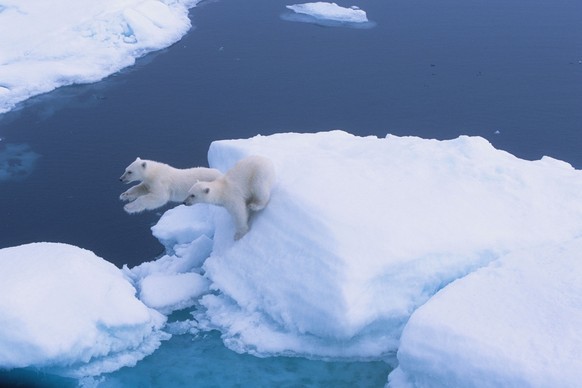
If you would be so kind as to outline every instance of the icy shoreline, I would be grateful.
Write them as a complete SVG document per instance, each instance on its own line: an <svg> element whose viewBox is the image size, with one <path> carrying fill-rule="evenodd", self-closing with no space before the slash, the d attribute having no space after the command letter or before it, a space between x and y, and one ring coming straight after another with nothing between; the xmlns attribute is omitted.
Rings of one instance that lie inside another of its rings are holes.
<svg viewBox="0 0 582 388"><path fill-rule="evenodd" d="M331 360L383 360L399 367L390 376L391 387L420 386L428 379L435 385L465 384L477 378L485 385L508 381L566 386L576 382L582 341L575 329L582 324L579 280L582 270L578 256L582 226L582 205L577 197L582 190L582 172L550 157L528 162L491 146L484 138L464 136L444 141L405 137L358 137L339 131L310 134L284 134L213 142L209 151L209 165L224 171L246 155L259 154L270 158L276 166L278 179L269 206L253 218L251 231L237 243L232 240L233 224L224 209L205 205L175 207L165 213L151 231L167 247L167 254L156 261L115 271L136 294L117 298L156 315L184 309L192 314L185 321L149 325L153 338L218 329L226 346L235 351L260 356L290 355ZM76 367L68 375L105 373L118 367L114 352L98 356L110 368L79 373L79 364L92 363L92 357L78 358L72 350L55 359L48 350L45 359L29 361L28 365L53 370L63 369L62 358ZM56 269L44 263L43 275L54 281L70 276L83 278L94 271L65 273L66 261ZM134 330L114 332L119 350L135 347ZM12 343L9 348L37 346L47 332ZM6 297L0 300L0 316L6 316L14 302ZM0 341L15 337L9 325L0 325ZM0 265L15 258L9 248L0 251ZM54 294L53 299L67 308L67 294ZM15 295L14 290L1 281L1 295ZM16 366L9 354L0 364L2 368ZM28 256L31 246L22 246L20 257ZM24 266L34 273L38 260ZM25 286L33 280L20 276L19 282ZM26 308L34 311L42 306L33 303ZM71 325L69 318L63 317L62 326ZM53 246L42 247L50 255ZM530 347L543 350L541 354L531 351ZM4 276L15 276L8 268ZM100 314L111 314L105 306ZM96 297L90 292L81 298Z"/></svg>

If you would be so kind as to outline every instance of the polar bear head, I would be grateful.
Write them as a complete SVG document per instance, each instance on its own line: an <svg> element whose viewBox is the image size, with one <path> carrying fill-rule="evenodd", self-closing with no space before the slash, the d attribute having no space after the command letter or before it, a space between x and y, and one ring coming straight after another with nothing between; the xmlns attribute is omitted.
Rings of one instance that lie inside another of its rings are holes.
<svg viewBox="0 0 582 388"><path fill-rule="evenodd" d="M213 200L211 192L211 186L213 186L213 182L205 182L199 181L191 187L188 193L188 197L185 199L184 204L188 206L193 205L197 203L213 203Z"/></svg>
<svg viewBox="0 0 582 388"><path fill-rule="evenodd" d="M136 181L143 181L146 177L146 173L147 161L143 160L138 157L137 159L128 166L123 174L119 179L121 181L125 183L130 183Z"/></svg>

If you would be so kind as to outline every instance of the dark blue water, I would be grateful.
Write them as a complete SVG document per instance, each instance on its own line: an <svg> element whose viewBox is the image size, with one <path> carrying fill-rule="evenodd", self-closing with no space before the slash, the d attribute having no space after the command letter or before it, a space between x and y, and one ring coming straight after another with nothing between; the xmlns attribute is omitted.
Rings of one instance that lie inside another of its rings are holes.
<svg viewBox="0 0 582 388"><path fill-rule="evenodd" d="M207 164L206 154L210 141L286 131L309 132L339 128L358 135L409 135L445 139L464 134L484 136L496 146L528 160L549 155L582 167L582 2L575 0L533 1L503 0L361 0L356 3L376 25L372 29L330 28L284 20L280 17L289 3L278 0L223 0L200 5L190 13L195 28L176 45L138 61L137 65L96 84L64 88L26 102L19 110L0 116L0 169L7 165L14 179L0 181L0 248L35 241L59 241L84 247L117 264L135 265L161 254L162 247L151 235L149 228L164 210L131 216L124 213L118 195L127 188L117 181L125 166L138 156L184 167ZM375 372L385 377L388 368L380 366Z"/></svg>

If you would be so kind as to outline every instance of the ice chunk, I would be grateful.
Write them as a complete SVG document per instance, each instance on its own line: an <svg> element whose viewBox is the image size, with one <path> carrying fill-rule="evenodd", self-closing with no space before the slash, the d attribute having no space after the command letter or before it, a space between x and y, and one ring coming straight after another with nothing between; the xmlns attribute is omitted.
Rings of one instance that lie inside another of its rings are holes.
<svg viewBox="0 0 582 388"><path fill-rule="evenodd" d="M95 1L91 0L55 0L48 2L44 0L3 0L0 18L0 113L10 110L19 102L32 96L50 91L60 86L76 83L95 82L125 67L133 64L135 59L149 52L167 47L181 38L191 26L188 16L188 8L195 6L198 0L161 1L157 0L128 0L121 2L114 0Z"/></svg>
<svg viewBox="0 0 582 388"><path fill-rule="evenodd" d="M135 290L118 268L86 250L65 244L45 243L35 243L22 246L0 249L0 369L29 367L42 368L54 373L76 377L96 375L132 365L153 352L168 335L160 330L165 322L165 317L155 311L148 308L135 297Z"/></svg>
<svg viewBox="0 0 582 388"><path fill-rule="evenodd" d="M141 280L140 285L140 299L144 304L161 312L167 314L177 310L193 306L198 298L204 293L208 291L209 281L196 273L179 273L181 274L165 275L157 274L148 276Z"/></svg>
<svg viewBox="0 0 582 388"><path fill-rule="evenodd" d="M355 6L349 8L341 7L335 3L323 2L314 2L310 3L297 4L285 6L296 13L309 15L317 19L337 21L341 22L360 23L368 21L366 12Z"/></svg>
<svg viewBox="0 0 582 388"><path fill-rule="evenodd" d="M366 12L354 6L348 8L339 6L335 3L323 2L308 3L289 5L285 7L294 13L283 13L281 16L284 20L311 23L327 26L345 26L359 28L371 28L376 24L369 21Z"/></svg>
<svg viewBox="0 0 582 388"><path fill-rule="evenodd" d="M200 274L203 262L211 254L213 242L207 235L213 236L212 224L209 220L209 214L213 214L208 206L192 207L179 206L166 212L159 221L152 229L154 233L167 247L167 254L154 261L146 262L130 269L125 265L123 271L134 283L139 291L140 299L148 306L165 314L193 306L201 295L208 292L209 281Z"/></svg>
<svg viewBox="0 0 582 388"><path fill-rule="evenodd" d="M580 384L582 361L582 281L582 238L561 245L522 251L507 255L490 267L485 268L449 285L413 314L403 333L400 348L398 352L399 368L390 375L391 387L421 386L442 387L459 386L474 386L476 382L485 387L506 386L573 387Z"/></svg>
<svg viewBox="0 0 582 388"><path fill-rule="evenodd" d="M182 244L191 242L199 237L204 235L212 239L214 231L214 226L212 223L212 209L207 205L202 204L194 207L188 207L181 205L165 212L158 222L152 228L153 235L168 249L172 249L175 244Z"/></svg>

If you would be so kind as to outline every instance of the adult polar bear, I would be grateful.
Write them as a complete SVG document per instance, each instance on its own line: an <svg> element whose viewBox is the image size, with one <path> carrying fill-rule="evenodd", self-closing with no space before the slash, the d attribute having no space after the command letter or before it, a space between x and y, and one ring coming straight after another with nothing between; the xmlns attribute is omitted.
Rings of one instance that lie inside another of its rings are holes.
<svg viewBox="0 0 582 388"><path fill-rule="evenodd" d="M218 170L209 168L199 167L184 169L178 169L166 164L154 161L140 159L139 157L126 168L124 173L119 179L123 182L128 184L135 181L142 181L139 184L132 187L120 195L120 200L131 202L124 206L124 210L129 213L137 213L142 211L155 209L164 205L168 202L183 202L188 195L189 189L198 181L211 181L223 175Z"/></svg>
<svg viewBox="0 0 582 388"><path fill-rule="evenodd" d="M249 217L250 211L257 211L266 207L269 201L271 190L275 180L275 170L272 161L264 157L254 155L244 158L238 162L222 176L210 182L199 182L193 185L184 203L189 206L198 203L207 203L224 207L234 219L236 229L235 240L241 239L249 230Z"/></svg>

